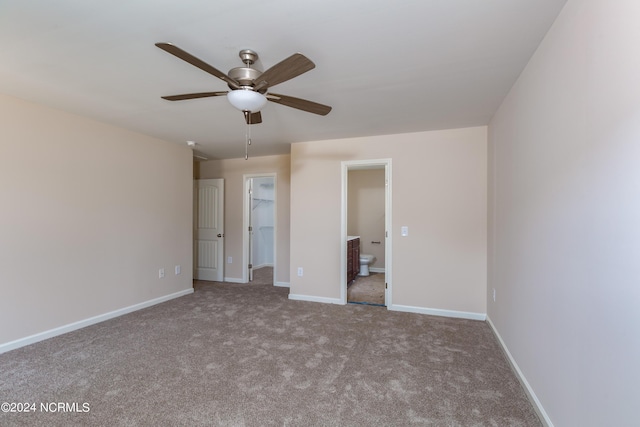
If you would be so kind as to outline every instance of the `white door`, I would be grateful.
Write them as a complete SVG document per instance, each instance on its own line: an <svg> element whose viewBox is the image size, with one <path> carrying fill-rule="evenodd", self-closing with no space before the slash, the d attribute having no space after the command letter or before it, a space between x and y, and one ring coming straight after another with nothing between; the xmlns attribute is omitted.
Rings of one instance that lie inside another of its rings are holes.
<svg viewBox="0 0 640 427"><path fill-rule="evenodd" d="M224 179L204 179L195 181L194 196L194 276L197 280L224 281L224 273L223 269L224 263L224 208L223 204L224 198Z"/></svg>

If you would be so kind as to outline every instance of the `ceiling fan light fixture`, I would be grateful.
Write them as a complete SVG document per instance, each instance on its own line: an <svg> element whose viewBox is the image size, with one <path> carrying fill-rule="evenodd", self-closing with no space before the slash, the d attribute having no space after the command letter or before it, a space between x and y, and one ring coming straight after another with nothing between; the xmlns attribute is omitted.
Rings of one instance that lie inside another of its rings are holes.
<svg viewBox="0 0 640 427"><path fill-rule="evenodd" d="M267 103L267 99L263 94L249 89L236 89L228 92L227 97L232 106L241 111L256 112L260 111Z"/></svg>

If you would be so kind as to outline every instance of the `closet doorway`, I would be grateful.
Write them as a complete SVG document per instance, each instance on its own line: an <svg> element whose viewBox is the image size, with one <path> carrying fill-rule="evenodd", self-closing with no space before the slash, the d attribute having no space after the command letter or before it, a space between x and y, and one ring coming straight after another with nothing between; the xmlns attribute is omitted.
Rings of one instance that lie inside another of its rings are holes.
<svg viewBox="0 0 640 427"><path fill-rule="evenodd" d="M275 284L276 258L276 189L276 173L266 174L244 174L244 189L243 250L243 282L250 282Z"/></svg>

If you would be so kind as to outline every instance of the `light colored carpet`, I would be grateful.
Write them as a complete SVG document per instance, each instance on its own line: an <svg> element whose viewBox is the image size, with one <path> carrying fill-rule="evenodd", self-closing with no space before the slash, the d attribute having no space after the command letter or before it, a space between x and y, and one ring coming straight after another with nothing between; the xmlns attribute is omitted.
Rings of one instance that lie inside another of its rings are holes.
<svg viewBox="0 0 640 427"><path fill-rule="evenodd" d="M4 402L55 402L89 404L89 412L66 412L0 413L0 426L405 426L541 426L488 325L484 322L388 311L377 307L358 305L345 306L288 300L288 289L268 285L197 283L196 293L0 355L0 400Z"/></svg>
<svg viewBox="0 0 640 427"><path fill-rule="evenodd" d="M274 284L273 275L273 267L267 267L263 267L256 269L254 269L253 274L253 279L252 284Z"/></svg>

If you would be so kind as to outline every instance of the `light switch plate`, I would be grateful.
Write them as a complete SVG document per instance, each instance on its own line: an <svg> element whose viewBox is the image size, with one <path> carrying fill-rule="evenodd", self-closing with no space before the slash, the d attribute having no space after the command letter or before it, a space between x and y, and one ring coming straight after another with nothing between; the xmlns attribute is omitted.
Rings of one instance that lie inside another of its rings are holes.
<svg viewBox="0 0 640 427"><path fill-rule="evenodd" d="M408 236L408 226L402 226L401 229L401 236L405 237Z"/></svg>

